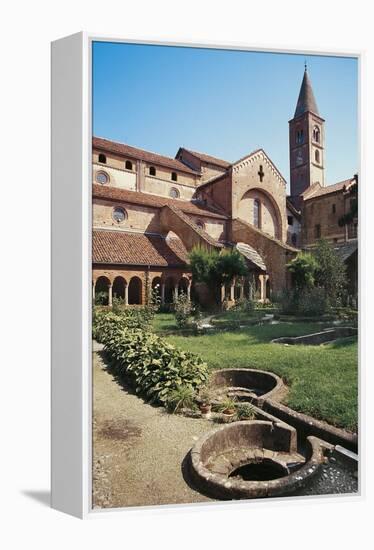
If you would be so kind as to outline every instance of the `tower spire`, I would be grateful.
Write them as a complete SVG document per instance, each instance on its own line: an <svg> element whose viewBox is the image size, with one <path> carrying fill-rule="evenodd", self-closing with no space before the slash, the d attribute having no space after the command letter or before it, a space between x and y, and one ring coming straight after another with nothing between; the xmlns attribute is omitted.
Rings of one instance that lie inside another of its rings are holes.
<svg viewBox="0 0 374 550"><path fill-rule="evenodd" d="M294 117L295 118L309 111L319 116L319 113L312 87L311 81L308 74L306 59L304 65L305 68L302 82L295 112Z"/></svg>

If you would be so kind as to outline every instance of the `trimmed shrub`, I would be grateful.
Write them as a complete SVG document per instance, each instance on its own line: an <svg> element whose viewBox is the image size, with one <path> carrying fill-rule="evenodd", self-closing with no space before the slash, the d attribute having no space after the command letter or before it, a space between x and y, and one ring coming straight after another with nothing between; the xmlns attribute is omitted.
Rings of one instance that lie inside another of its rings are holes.
<svg viewBox="0 0 374 550"><path fill-rule="evenodd" d="M129 328L124 325L127 320L110 312L101 319L96 328L100 333L100 339L115 371L120 376L128 376L136 391L152 402L160 403L165 406L174 399L176 392L181 391L192 394L195 390L206 382L208 378L208 368L206 363L192 353L179 350L151 332L136 328Z"/></svg>

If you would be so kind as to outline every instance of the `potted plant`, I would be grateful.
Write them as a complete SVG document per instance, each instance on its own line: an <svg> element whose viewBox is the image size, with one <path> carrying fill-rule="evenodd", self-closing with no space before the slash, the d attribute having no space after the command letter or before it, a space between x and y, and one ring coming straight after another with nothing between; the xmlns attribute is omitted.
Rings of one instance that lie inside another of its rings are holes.
<svg viewBox="0 0 374 550"><path fill-rule="evenodd" d="M238 420L252 420L254 419L256 414L253 406L252 404L243 402L245 403L240 403L237 405L236 412Z"/></svg>
<svg viewBox="0 0 374 550"><path fill-rule="evenodd" d="M171 391L166 402L168 410L174 413L180 412L184 409L193 410L195 403L195 399L196 395L194 389L189 386L182 386L178 388Z"/></svg>
<svg viewBox="0 0 374 550"><path fill-rule="evenodd" d="M209 389L206 385L200 389L198 396L198 404L201 414L203 418L210 418L211 414L212 404L211 406L212 394L210 388Z"/></svg>
<svg viewBox="0 0 374 550"><path fill-rule="evenodd" d="M222 421L226 423L231 422L234 417L236 413L236 400L233 398L228 397L221 401L218 407L218 410L221 414Z"/></svg>

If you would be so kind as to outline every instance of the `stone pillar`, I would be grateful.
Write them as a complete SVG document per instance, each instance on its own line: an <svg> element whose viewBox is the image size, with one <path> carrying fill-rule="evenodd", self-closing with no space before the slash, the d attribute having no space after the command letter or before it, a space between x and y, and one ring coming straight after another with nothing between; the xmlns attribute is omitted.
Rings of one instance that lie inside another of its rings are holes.
<svg viewBox="0 0 374 550"><path fill-rule="evenodd" d="M221 287L221 303L223 303L225 299L225 285L222 284Z"/></svg>
<svg viewBox="0 0 374 550"><path fill-rule="evenodd" d="M269 279L269 275L265 275L264 278L264 300L266 301L268 299L267 294L267 283ZM269 299L270 301L270 298Z"/></svg>
<svg viewBox="0 0 374 550"><path fill-rule="evenodd" d="M128 284L125 284L124 292L124 296L125 306L129 305L128 304Z"/></svg>
<svg viewBox="0 0 374 550"><path fill-rule="evenodd" d="M188 301L191 301L191 284L192 283L188 284L187 289L187 295Z"/></svg>
<svg viewBox="0 0 374 550"><path fill-rule="evenodd" d="M109 307L112 307L112 285L109 285L108 290L108 303Z"/></svg>
<svg viewBox="0 0 374 550"><path fill-rule="evenodd" d="M161 304L164 305L165 303L165 283L161 283Z"/></svg>
<svg viewBox="0 0 374 550"><path fill-rule="evenodd" d="M244 281L241 282L240 291L240 299L243 300L244 298Z"/></svg>
<svg viewBox="0 0 374 550"><path fill-rule="evenodd" d="M264 302L264 298L265 294L264 289L265 285L264 284L264 275L259 275L260 287L260 301L263 302Z"/></svg>
<svg viewBox="0 0 374 550"><path fill-rule="evenodd" d="M178 296L178 286L177 284L174 288L174 299L177 300Z"/></svg>
<svg viewBox="0 0 374 550"><path fill-rule="evenodd" d="M233 283L230 288L230 301L235 301L235 283Z"/></svg>
<svg viewBox="0 0 374 550"><path fill-rule="evenodd" d="M96 281L92 281L92 294L93 306L95 303L95 293Z"/></svg>

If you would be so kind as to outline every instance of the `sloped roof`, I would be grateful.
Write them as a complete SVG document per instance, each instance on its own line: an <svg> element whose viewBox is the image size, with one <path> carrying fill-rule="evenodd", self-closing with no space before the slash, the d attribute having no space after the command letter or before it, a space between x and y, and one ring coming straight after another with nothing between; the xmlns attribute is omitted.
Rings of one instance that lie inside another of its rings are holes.
<svg viewBox="0 0 374 550"><path fill-rule="evenodd" d="M347 179L349 180L344 180L335 184L326 186L324 187L317 188L311 195L312 196L306 196L305 199L306 200L324 195L325 195L345 190L345 188L349 186L352 180L353 179Z"/></svg>
<svg viewBox="0 0 374 550"><path fill-rule="evenodd" d="M340 245L335 246L334 249L343 261L346 261L352 254L358 250L358 242L359 241L355 240L353 241L349 241Z"/></svg>
<svg viewBox="0 0 374 550"><path fill-rule="evenodd" d="M94 229L92 247L93 263L110 264L143 265L166 267L184 267L188 262L188 257L187 252L181 240L177 238L172 238L166 239L161 236L127 232L118 230L102 230Z"/></svg>
<svg viewBox="0 0 374 550"><path fill-rule="evenodd" d="M180 150L184 150L188 152L203 162L204 162L215 165L220 167L225 168L229 167L231 163L222 159L203 153L194 151L181 146Z"/></svg>
<svg viewBox="0 0 374 550"><path fill-rule="evenodd" d="M151 152L125 144L93 136L92 143L93 148L99 149L105 151L114 153L123 156L143 160L150 164L157 164L187 173L195 175L200 175L200 173L192 169L177 159L168 157Z"/></svg>
<svg viewBox="0 0 374 550"><path fill-rule="evenodd" d="M266 271L266 266L264 261L257 251L249 245L245 243L237 243L236 246L237 250L248 260L257 267L264 271Z"/></svg>
<svg viewBox="0 0 374 550"><path fill-rule="evenodd" d="M186 213L220 219L227 219L227 216L223 215L204 205L188 201L155 195L113 187L107 185L93 184L92 187L92 192L93 198L107 199L126 203L135 204L160 208L166 205L174 206Z"/></svg>
<svg viewBox="0 0 374 550"><path fill-rule="evenodd" d="M314 95L311 82L308 74L307 69L305 69L295 112L294 117L295 118L300 116L306 112L311 112L319 116L319 112Z"/></svg>
<svg viewBox="0 0 374 550"><path fill-rule="evenodd" d="M180 209L175 206L168 205L167 208L170 208L174 213L177 216L188 225L205 241L209 244L215 247L222 248L224 245L209 235L205 230L201 228L187 215Z"/></svg>

